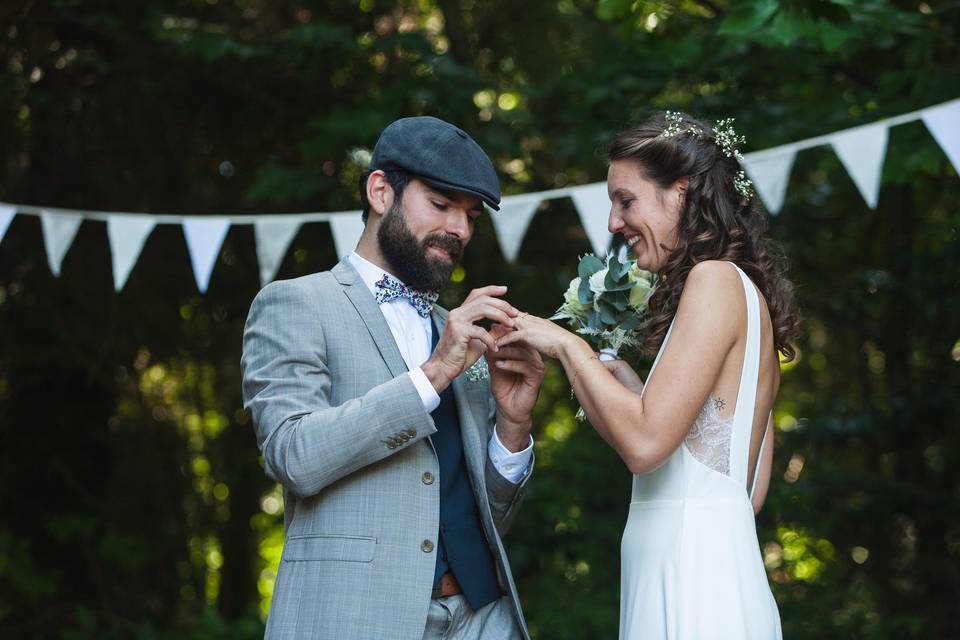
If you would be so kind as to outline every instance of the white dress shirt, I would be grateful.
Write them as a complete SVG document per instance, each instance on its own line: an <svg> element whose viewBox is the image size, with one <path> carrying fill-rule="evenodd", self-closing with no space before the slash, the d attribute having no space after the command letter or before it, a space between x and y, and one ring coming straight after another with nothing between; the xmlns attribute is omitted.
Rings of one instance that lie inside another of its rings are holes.
<svg viewBox="0 0 960 640"><path fill-rule="evenodd" d="M402 356L409 370L408 374L419 394L425 410L430 413L440 405L440 397L422 369L422 364L428 360L432 352L431 344L432 328L431 317L423 318L406 299L396 299L380 305L380 309L385 318ZM532 437L526 449L515 453L508 450L500 441L495 430L488 444L488 454L495 467L502 476L514 484L519 483L528 473L532 454L533 442ZM351 264L357 271L371 293L375 296L375 285L387 272L354 252L349 257Z"/></svg>

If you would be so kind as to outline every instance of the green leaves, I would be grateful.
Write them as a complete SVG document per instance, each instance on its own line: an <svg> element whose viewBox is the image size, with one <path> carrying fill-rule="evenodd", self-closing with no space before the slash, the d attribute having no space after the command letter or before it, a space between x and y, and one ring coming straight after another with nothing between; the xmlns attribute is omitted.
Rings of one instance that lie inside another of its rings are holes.
<svg viewBox="0 0 960 640"><path fill-rule="evenodd" d="M736 2L717 30L719 35L737 38L746 38L764 45L788 47L805 38L830 52L835 51L850 39L860 35L860 29L853 24L844 2L827 2L819 0L742 0Z"/></svg>
<svg viewBox="0 0 960 640"><path fill-rule="evenodd" d="M729 14L722 20L717 32L722 35L741 36L756 31L768 21L780 7L780 2L776 0L763 0L757 1L741 0L733 5Z"/></svg>
<svg viewBox="0 0 960 640"><path fill-rule="evenodd" d="M585 280L588 280L590 276L599 271L604 267L603 262L594 255L590 254L584 256L581 260L578 266L578 275Z"/></svg>
<svg viewBox="0 0 960 640"><path fill-rule="evenodd" d="M636 289L643 289L641 299L646 300L651 284L647 277L634 272L635 266L629 262L620 262L616 253L611 253L604 261L591 254L583 256L578 266L578 278L571 282L564 296L564 302L551 318L555 320L566 320L573 329L585 336L599 348L611 347L617 349L623 346L637 346L639 339L635 332L645 311L646 304L631 304L631 297L637 294ZM577 299L572 300L573 288L577 288Z"/></svg>
<svg viewBox="0 0 960 640"><path fill-rule="evenodd" d="M637 0L599 0L596 9L596 16L602 20L611 20L622 17L630 13L631 9L637 4Z"/></svg>

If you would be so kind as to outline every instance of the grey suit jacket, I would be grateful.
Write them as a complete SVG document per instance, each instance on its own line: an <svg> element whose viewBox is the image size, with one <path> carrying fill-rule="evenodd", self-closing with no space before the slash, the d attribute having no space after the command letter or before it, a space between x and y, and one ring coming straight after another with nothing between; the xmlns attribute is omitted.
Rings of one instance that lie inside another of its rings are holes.
<svg viewBox="0 0 960 640"><path fill-rule="evenodd" d="M254 299L244 331L242 365L244 403L251 413L267 476L283 485L285 501L285 541L266 630L267 639L422 639L434 578L439 520L439 482L430 482L440 474L437 458L429 436L437 431L407 373L406 365L375 299L346 259L331 271L269 284ZM517 593L501 538L509 527L530 476L515 486L498 473L486 455L495 409L488 380L472 381L461 375L452 385L458 408L466 463L488 542L498 565L501 588L512 600L518 624L528 638ZM447 313L437 306L432 317L442 332Z"/></svg>

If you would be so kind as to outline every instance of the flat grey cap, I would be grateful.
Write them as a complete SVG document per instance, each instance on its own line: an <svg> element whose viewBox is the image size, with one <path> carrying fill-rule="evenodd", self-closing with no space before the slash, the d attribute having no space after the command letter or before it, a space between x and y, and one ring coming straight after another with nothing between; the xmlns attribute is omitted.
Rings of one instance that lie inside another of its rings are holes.
<svg viewBox="0 0 960 640"><path fill-rule="evenodd" d="M445 121L429 116L403 118L395 121L382 132L373 152L369 170L403 169L430 185L441 189L475 195L495 210L499 210L501 195L498 179L491 160L479 145L464 131Z"/></svg>

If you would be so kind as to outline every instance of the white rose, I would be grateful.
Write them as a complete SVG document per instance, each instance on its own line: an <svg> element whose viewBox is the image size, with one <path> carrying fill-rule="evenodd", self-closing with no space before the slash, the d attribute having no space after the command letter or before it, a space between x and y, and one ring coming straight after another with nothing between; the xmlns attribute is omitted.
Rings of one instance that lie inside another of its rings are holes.
<svg viewBox="0 0 960 640"><path fill-rule="evenodd" d="M638 267L635 260L631 265L628 271L628 278L631 283L638 284L644 284L648 286L652 286L654 279L653 274Z"/></svg>
<svg viewBox="0 0 960 640"><path fill-rule="evenodd" d="M653 288L649 286L640 283L636 283L630 291L628 302L629 306L635 310L639 311L645 308L653 292Z"/></svg>
<svg viewBox="0 0 960 640"><path fill-rule="evenodd" d="M579 314L587 311L589 307L583 304L579 301L579 289L582 279L578 277L571 281L570 285L564 295L564 308L574 314Z"/></svg>
<svg viewBox="0 0 960 640"><path fill-rule="evenodd" d="M605 292L604 280L608 272L608 268L604 268L589 277L589 286L594 295L598 296Z"/></svg>

